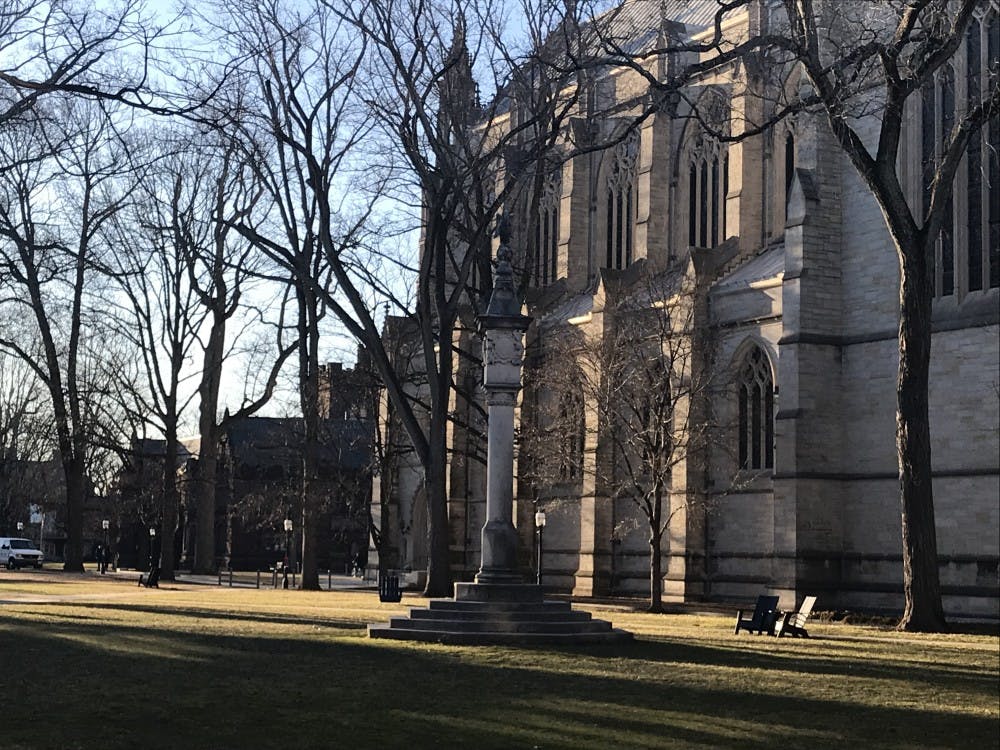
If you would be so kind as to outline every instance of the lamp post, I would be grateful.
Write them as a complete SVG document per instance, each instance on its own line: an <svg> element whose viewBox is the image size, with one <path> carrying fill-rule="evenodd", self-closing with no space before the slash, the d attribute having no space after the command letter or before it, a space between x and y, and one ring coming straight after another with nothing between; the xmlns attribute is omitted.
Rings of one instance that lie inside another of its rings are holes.
<svg viewBox="0 0 1000 750"><path fill-rule="evenodd" d="M536 584L542 586L543 554L543 533L546 522L546 515L544 509L539 509L535 514L534 518L537 535L537 561Z"/></svg>
<svg viewBox="0 0 1000 750"><path fill-rule="evenodd" d="M149 527L149 569L151 573L154 568L154 551L155 547L156 531L155 527Z"/></svg>
<svg viewBox="0 0 1000 750"><path fill-rule="evenodd" d="M289 586L288 570L291 560L291 539L293 528L293 521L289 518L285 518L283 524L286 537L285 552L285 563L283 567L283 588L288 590Z"/></svg>
<svg viewBox="0 0 1000 750"><path fill-rule="evenodd" d="M107 565L109 554L109 533L110 523L108 519L102 519L102 526L104 533L104 548L101 560L100 561L100 572L102 575L106 573Z"/></svg>

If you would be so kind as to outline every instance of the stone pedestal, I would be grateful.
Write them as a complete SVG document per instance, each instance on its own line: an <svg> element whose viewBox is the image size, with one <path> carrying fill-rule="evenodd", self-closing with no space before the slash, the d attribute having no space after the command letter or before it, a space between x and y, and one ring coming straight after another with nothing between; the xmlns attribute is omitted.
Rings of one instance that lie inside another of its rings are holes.
<svg viewBox="0 0 1000 750"><path fill-rule="evenodd" d="M471 644L507 643L512 644L600 642L627 640L632 635L612 628L609 622L592 619L589 613L574 611L566 602L545 602L541 586L524 583L517 566L518 537L513 524L513 460L515 400L520 387L523 350L522 339L531 319L520 314L520 303L516 300L506 230L501 228L495 285L486 313L479 319L483 335L484 387L487 394L488 420L486 523L482 530L482 560L474 583L456 583L454 599L432 601L427 609L412 609L409 618L392 618L388 625L369 625L369 637Z"/></svg>

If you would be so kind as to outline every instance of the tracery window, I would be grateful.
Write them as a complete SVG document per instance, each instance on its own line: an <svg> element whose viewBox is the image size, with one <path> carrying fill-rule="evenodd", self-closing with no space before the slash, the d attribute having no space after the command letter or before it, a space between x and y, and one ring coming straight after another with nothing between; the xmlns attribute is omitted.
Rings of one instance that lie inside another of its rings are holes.
<svg viewBox="0 0 1000 750"><path fill-rule="evenodd" d="M633 131L627 138L613 148L611 155L612 160L607 181L606 208L607 232L606 255L606 268L623 269L631 265L633 258L633 242L636 207L635 174L639 147L639 134Z"/></svg>
<svg viewBox="0 0 1000 750"><path fill-rule="evenodd" d="M792 132L788 132L785 137L784 142L784 163L785 203L786 207L790 194L790 190L795 168L795 140Z"/></svg>
<svg viewBox="0 0 1000 750"><path fill-rule="evenodd" d="M557 280L557 257L559 237L559 204L561 197L561 181L557 173L545 180L540 197L536 230L534 259L535 261L534 278L536 286L547 286Z"/></svg>
<svg viewBox="0 0 1000 750"><path fill-rule="evenodd" d="M740 468L746 470L773 469L774 415L774 389L770 365L767 357L760 347L754 346L748 354L740 370L738 380L738 455Z"/></svg>
<svg viewBox="0 0 1000 750"><path fill-rule="evenodd" d="M563 393L560 397L558 411L558 422L561 434L562 448L559 452L559 476L562 481L572 481L582 476L585 435L585 416L582 398L577 388L573 388Z"/></svg>
<svg viewBox="0 0 1000 750"><path fill-rule="evenodd" d="M978 135L971 138L966 150L966 200L965 223L968 227L966 262L968 292L1000 287L1000 154L1000 118L994 116L982 129ZM1000 16L995 12L983 19L973 17L967 30L965 42L966 94L969 108L977 106L995 85L1000 72Z"/></svg>
<svg viewBox="0 0 1000 750"><path fill-rule="evenodd" d="M714 247L726 239L725 200L728 189L728 157L718 145L700 138L691 154L691 161L688 176L688 244L693 247Z"/></svg>
<svg viewBox="0 0 1000 750"><path fill-rule="evenodd" d="M969 142L953 186L952 195L945 208L942 226L931 264L934 297L941 298L1000 287L1000 171L997 152L1000 147L1000 121L994 116ZM961 53L939 71L935 79L926 83L921 90L919 148L921 164L919 172L920 203L925 217L930 205L930 194L936 167L947 144L958 114L975 106L986 97L1000 74L1000 25L994 11L984 18L973 17L968 26Z"/></svg>
<svg viewBox="0 0 1000 750"><path fill-rule="evenodd" d="M795 117L791 116L779 124L771 133L770 177L765 188L769 191L768 209L770 213L767 219L769 235L773 238L782 237L787 221L787 212L789 200L791 196L791 187L798 164L797 153L797 133L798 125Z"/></svg>

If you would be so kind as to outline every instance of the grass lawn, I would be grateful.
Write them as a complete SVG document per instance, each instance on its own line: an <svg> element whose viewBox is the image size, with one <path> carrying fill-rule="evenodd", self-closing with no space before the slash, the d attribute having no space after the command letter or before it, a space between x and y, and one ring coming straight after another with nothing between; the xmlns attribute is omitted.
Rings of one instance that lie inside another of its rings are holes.
<svg viewBox="0 0 1000 750"><path fill-rule="evenodd" d="M138 589L134 582L49 571L0 573L0 748L177 749L434 748L644 748L677 747L861 748L1000 747L1000 643L994 635L915 636L868 627L815 623L810 641L731 634L732 617L661 615L594 607L599 616L637 634L631 645L567 648L456 647L369 640L363 627L423 603L407 595L401 605L381 605L373 592L309 592L235 589L165 583L161 590Z"/></svg>

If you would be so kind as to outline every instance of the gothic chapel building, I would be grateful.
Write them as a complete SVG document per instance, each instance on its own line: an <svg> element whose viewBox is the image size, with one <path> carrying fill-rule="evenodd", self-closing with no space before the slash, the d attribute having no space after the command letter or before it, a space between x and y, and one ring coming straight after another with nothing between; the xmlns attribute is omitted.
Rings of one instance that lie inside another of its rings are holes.
<svg viewBox="0 0 1000 750"><path fill-rule="evenodd" d="M614 146L571 158L546 183L532 210L540 212L531 237L514 237L534 249L526 312L535 319L526 339L526 372L520 412L523 433L542 411L533 407L532 366L544 366L546 343L571 334L588 341L611 335L618 321L609 311L625 297L656 307L647 279L675 272L692 281L694 318L701 360L719 376L702 414L716 423L698 455L672 466L667 531L661 542L665 599L744 601L766 591L781 595L783 605L816 593L823 609L901 610L903 600L900 507L895 446L898 297L897 258L878 207L820 117L802 113L758 136L720 144L687 115L688 100L725 128L739 128L745 113L759 118L767 103L746 93L752 67L739 62L704 75L670 111L657 112L623 138L614 138L638 109L646 85L632 70L607 70L592 89L606 115L591 125ZM1000 498L1000 125L995 118L972 140L956 177L952 207L934 257L933 333L930 390L934 491L941 579L946 614L999 617ZM595 467L608 456L599 411L577 394L556 395L560 412L579 422L578 433L561 436L568 458L542 482L520 460L515 492L526 574L535 565L532 518L537 507L545 508L544 581L549 588L584 596L649 592L649 528L628 497L612 496ZM996 2L983 2L958 52L921 96L911 97L900 161L909 200L923 202L928 191L922 164L932 162L957 111L985 91L1000 58L1000 27ZM373 517L395 550L394 566L417 573L427 562L419 468L402 462L376 484ZM469 578L476 572L485 505L485 469L468 455L475 438L454 427L449 501L455 578ZM711 32L716 2L628 0L614 18L616 32L651 43L665 27L692 39ZM764 1L725 21L723 31L736 35L757 29L775 4ZM874 138L879 121L870 115L867 133ZM783 85L801 85L794 71Z"/></svg>

